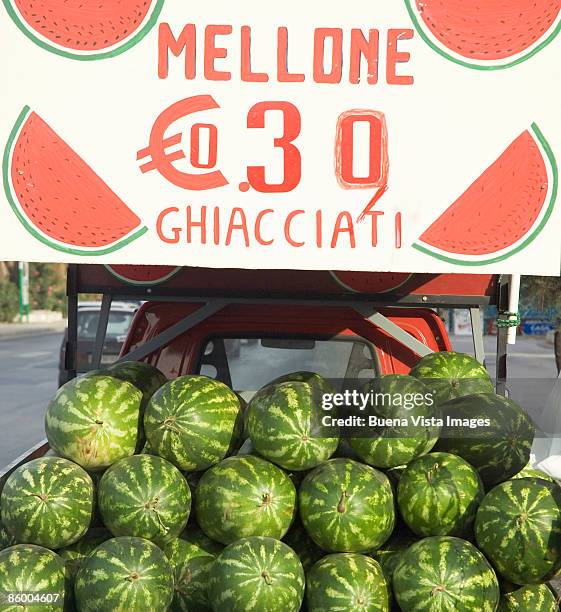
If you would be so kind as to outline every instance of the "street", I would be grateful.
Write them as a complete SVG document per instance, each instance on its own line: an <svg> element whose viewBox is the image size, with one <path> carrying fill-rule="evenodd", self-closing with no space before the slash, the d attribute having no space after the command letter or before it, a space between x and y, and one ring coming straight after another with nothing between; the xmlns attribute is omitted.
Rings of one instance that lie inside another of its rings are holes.
<svg viewBox="0 0 561 612"><path fill-rule="evenodd" d="M0 338L0 383L2 390L2 402L0 406L0 467L4 466L39 441L44 438L43 418L47 403L57 389L58 355L61 339L60 332L40 335ZM537 420L556 378L556 372L552 346L540 339L521 337L514 347L510 347L509 370L509 390L513 398L526 407ZM258 345L242 345L240 358L232 361L232 371L235 388L256 389L270 379L270 371L278 372L280 367L293 371L307 367L335 377L343 376L333 369L334 364L347 362L348 356L341 345L333 355L333 344L327 342L325 347L314 355L314 363L301 363L294 361L294 352L280 350L273 369L260 358L262 348ZM487 366L493 377L495 369L495 337L486 337ZM473 352L471 337L455 337L451 340L456 351ZM286 356L291 358L290 363L278 363ZM242 385L249 379L253 381L253 385Z"/></svg>

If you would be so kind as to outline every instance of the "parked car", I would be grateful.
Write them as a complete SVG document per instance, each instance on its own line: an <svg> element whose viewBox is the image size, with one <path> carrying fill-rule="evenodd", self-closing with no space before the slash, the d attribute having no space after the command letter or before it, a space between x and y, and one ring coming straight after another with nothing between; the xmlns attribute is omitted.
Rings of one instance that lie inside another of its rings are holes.
<svg viewBox="0 0 561 612"><path fill-rule="evenodd" d="M136 310L140 302L114 302L111 307L103 350L101 358L101 366L113 363L117 359L128 332ZM93 355L97 328L100 314L101 302L83 302L79 304L77 329L78 333L77 368L78 373L84 373L94 368ZM59 366L59 387L69 381L69 374L65 367L66 355L66 346L68 338L68 330L65 330L60 349Z"/></svg>

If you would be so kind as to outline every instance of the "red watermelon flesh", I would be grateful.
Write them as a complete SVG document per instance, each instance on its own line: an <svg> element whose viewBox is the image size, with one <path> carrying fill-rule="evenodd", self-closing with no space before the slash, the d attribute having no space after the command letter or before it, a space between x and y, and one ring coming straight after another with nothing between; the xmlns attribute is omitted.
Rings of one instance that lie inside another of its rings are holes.
<svg viewBox="0 0 561 612"><path fill-rule="evenodd" d="M548 193L548 175L543 156L535 140L529 131L524 131L504 152L421 236L419 241L447 252L465 255L483 255L497 252L511 246L530 232L544 206Z"/></svg>
<svg viewBox="0 0 561 612"><path fill-rule="evenodd" d="M135 32L146 18L154 0L12 0L27 25L44 37L56 44L69 49L87 51L101 50L117 44Z"/></svg>
<svg viewBox="0 0 561 612"><path fill-rule="evenodd" d="M181 269L181 267L161 265L124 265L106 265L106 268L115 276L121 280L132 284L147 285L159 284L168 279Z"/></svg>
<svg viewBox="0 0 561 612"><path fill-rule="evenodd" d="M360 272L345 272L331 272L332 276L339 286L348 291L370 294L385 293L395 290L404 285L411 276L411 274L405 273L382 273Z"/></svg>
<svg viewBox="0 0 561 612"><path fill-rule="evenodd" d="M47 123L32 111L27 117L18 136L12 152L10 173L12 190L29 222L48 237L62 243L75 246L98 248L115 243L140 225L140 220L73 149L49 127Z"/></svg>
<svg viewBox="0 0 561 612"><path fill-rule="evenodd" d="M416 6L426 26L444 46L464 57L474 60L496 61L514 56L528 49L545 35L555 22L561 10L561 0L416 0Z"/></svg>

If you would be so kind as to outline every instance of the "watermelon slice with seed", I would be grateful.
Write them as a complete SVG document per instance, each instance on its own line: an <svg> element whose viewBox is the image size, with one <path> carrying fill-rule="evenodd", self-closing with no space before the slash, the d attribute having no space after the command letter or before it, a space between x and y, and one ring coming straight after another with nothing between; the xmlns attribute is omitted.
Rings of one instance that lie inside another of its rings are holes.
<svg viewBox="0 0 561 612"><path fill-rule="evenodd" d="M116 251L136 239L147 231L138 217L107 185L73 149L36 113L26 106L16 122L5 149L3 161L3 180L5 192L12 209L23 226L39 241L57 250L75 255L103 255Z"/></svg>
<svg viewBox="0 0 561 612"><path fill-rule="evenodd" d="M121 265L105 265L105 268L115 277L119 280L128 284L139 286L149 286L161 284L170 279L182 269L182 267L159 265L132 265L125 264Z"/></svg>
<svg viewBox="0 0 561 612"><path fill-rule="evenodd" d="M434 50L447 59L465 67L483 70L494 70L512 67L532 57L554 40L561 30L561 0L405 0L406 7L414 24L422 39Z"/></svg>
<svg viewBox="0 0 561 612"><path fill-rule="evenodd" d="M138 44L154 26L162 9L164 0L3 0L8 13L20 30L31 40L44 49L67 58L86 60L96 60L115 56Z"/></svg>
<svg viewBox="0 0 561 612"><path fill-rule="evenodd" d="M558 188L558 169L556 160L550 147L537 125L533 124L530 129L525 131L516 138L503 153L420 237L414 248L426 254L447 262L465 266L490 264L502 261L526 248L541 232L549 220L554 209Z"/></svg>

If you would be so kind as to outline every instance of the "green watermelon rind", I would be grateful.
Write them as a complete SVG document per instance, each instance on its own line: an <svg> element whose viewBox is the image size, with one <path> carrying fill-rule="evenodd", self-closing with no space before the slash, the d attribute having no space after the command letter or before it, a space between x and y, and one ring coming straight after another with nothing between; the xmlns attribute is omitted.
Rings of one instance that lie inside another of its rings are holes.
<svg viewBox="0 0 561 612"><path fill-rule="evenodd" d="M124 237L115 244L105 247L97 249L79 249L64 245L44 235L33 226L22 212L17 200L12 191L12 186L10 178L10 174L12 151L18 136L28 117L32 112L30 107L26 105L21 112L11 132L4 150L2 169L4 190L9 203L14 213L20 222L24 227L32 236L45 245L56 250L72 255L83 256L100 256L109 254L121 249L143 235L148 231L148 227L143 227Z"/></svg>
<svg viewBox="0 0 561 612"><path fill-rule="evenodd" d="M165 0L156 0L155 4L144 24L129 38L117 46L108 50L95 53L83 54L56 47L52 42L48 42L40 38L33 29L25 23L14 8L11 0L2 0L8 14L17 27L23 32L25 36L38 46L45 50L63 57L70 59L85 61L90 61L104 59L114 57L119 55L131 48L141 41L153 28L156 24L163 7Z"/></svg>
<svg viewBox="0 0 561 612"><path fill-rule="evenodd" d="M531 131L541 151L547 155L543 162L549 161L548 175L552 176L552 184L549 189L550 195L546 210L528 235L516 244L512 245L511 249L504 253L487 259L463 259L459 257L453 257L445 255L437 250L422 245L418 243L413 243L412 247L424 254L448 263L463 266L478 266L489 265L501 262L513 256L528 247L537 237L542 231L549 221L554 209L557 198L559 181L558 164L552 149L548 142L536 123L531 124Z"/></svg>
<svg viewBox="0 0 561 612"><path fill-rule="evenodd" d="M407 10L415 28L422 40L434 51L446 59L463 67L483 71L493 71L509 69L522 63L530 59L541 51L546 47L558 36L561 31L561 20L559 20L547 37L536 45L524 51L520 56L505 63L499 63L503 60L497 60L497 63L493 63L481 64L464 60L454 56L450 50L447 51L445 45L440 46L428 35L426 30L418 19L416 11L414 7L415 0L404 0Z"/></svg>
<svg viewBox="0 0 561 612"><path fill-rule="evenodd" d="M172 278L182 270L183 266L177 266L170 272L164 276L159 278L152 281L136 281L126 277L120 274L113 270L113 266L109 264L104 264L105 269L115 278L126 284L130 286L153 286L162 284Z"/></svg>

